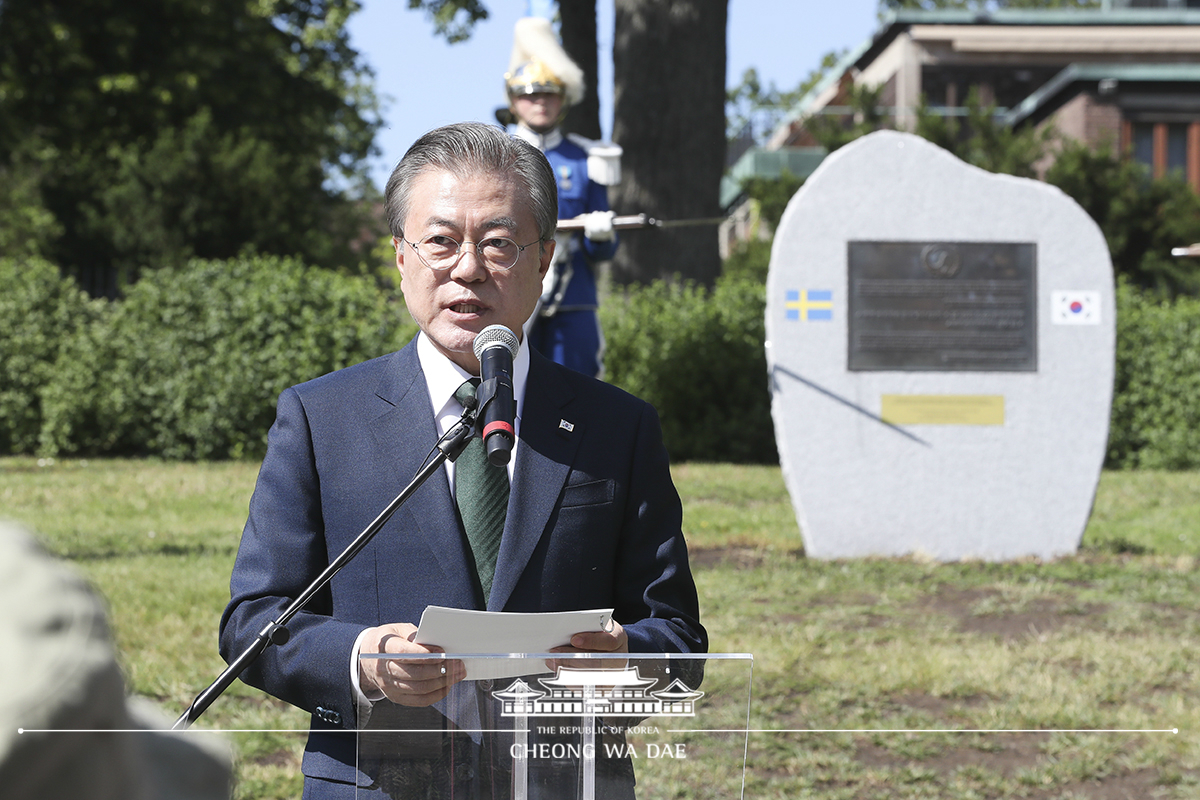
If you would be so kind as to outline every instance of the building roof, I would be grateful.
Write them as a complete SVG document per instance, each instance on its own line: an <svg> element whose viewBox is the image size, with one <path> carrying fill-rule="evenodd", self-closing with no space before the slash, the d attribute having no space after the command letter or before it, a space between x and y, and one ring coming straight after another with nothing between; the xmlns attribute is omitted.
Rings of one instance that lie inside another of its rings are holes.
<svg viewBox="0 0 1200 800"><path fill-rule="evenodd" d="M1180 83L1200 84L1200 64L1109 64L1086 63L1070 65L1008 112L1003 120L1010 126L1019 124L1031 117L1041 116L1075 94L1080 85L1113 81L1116 85L1132 83L1155 83L1159 84Z"/></svg>
<svg viewBox="0 0 1200 800"><path fill-rule="evenodd" d="M832 92L844 74L854 68L861 68L872 61L903 32L915 26L952 26L978 31L983 27L1007 26L1060 28L1065 27L1147 27L1168 29L1179 26L1200 26L1200 9L1114 9L1109 11L1095 10L1003 10L983 13L961 10L905 10L891 12L883 16L879 29L866 41L849 51L829 73L801 99L781 123L783 127L805 116L822 96ZM1057 32L1049 32L1061 48L1064 44ZM1028 41L1029 30L1021 34Z"/></svg>
<svg viewBox="0 0 1200 800"><path fill-rule="evenodd" d="M720 201L722 208L727 208L734 203L741 194L743 182L753 177L768 178L777 178L782 176L785 171L799 178L808 178L828 153L822 147L808 147L802 148L790 147L773 150L754 148L747 151L733 166L722 180Z"/></svg>
<svg viewBox="0 0 1200 800"><path fill-rule="evenodd" d="M721 203L726 209L739 199L742 181L750 177L778 177L784 168L800 177L808 177L824 157L821 148L783 148L794 126L836 99L842 80L868 69L903 33L923 42L945 42L951 52L962 54L969 64L975 55L1016 53L1028 58L1044 59L1049 53L1076 60L1006 113L1005 121L1011 125L1045 116L1075 95L1082 86L1103 81L1144 84L1200 83L1200 8L1118 8L1089 10L1001 10L981 13L963 10L900 10L883 15L878 30L866 41L851 50L797 103L779 123L765 149L751 149L733 166L722 182ZM1097 59L1111 59L1111 63L1097 63ZM1067 28L1076 29L1064 37Z"/></svg>

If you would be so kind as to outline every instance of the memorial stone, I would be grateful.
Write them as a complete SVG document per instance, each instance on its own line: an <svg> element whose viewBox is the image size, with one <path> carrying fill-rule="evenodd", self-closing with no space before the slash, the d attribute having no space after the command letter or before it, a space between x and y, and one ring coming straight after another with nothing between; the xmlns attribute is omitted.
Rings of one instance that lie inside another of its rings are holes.
<svg viewBox="0 0 1200 800"><path fill-rule="evenodd" d="M1115 324L1113 275L1108 249L1099 228L1073 200L1056 188L1041 182L986 172L911 134L883 131L863 137L831 154L791 199L775 236L767 285L767 358L772 390L772 411L781 463L809 557L821 558L912 555L940 560L1050 558L1076 551L1091 510L1106 448L1114 372Z"/></svg>

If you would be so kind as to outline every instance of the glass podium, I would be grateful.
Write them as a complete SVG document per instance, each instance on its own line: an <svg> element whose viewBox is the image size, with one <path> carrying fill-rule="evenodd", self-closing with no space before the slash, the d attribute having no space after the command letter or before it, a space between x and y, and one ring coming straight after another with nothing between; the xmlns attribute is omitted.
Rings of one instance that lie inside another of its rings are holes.
<svg viewBox="0 0 1200 800"><path fill-rule="evenodd" d="M362 655L362 659L464 661L468 678L452 687L448 696L430 707L413 708L382 701L360 717L357 749L358 767L357 798L404 800L615 800L674 798L721 800L743 798L753 659L750 654L635 654L615 660L611 654L482 654Z"/></svg>

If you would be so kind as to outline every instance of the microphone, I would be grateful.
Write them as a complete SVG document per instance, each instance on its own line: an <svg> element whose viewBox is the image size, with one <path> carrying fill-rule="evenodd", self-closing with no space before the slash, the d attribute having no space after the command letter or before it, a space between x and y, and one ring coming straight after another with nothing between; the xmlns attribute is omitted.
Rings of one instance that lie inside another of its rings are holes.
<svg viewBox="0 0 1200 800"><path fill-rule="evenodd" d="M515 334L504 325L490 325L480 332L474 340L473 351L481 366L481 383L477 391L477 399L482 427L481 432L489 463L494 466L503 466L509 462L515 441L515 430L513 426L515 415L514 390L512 380L512 366L519 344Z"/></svg>

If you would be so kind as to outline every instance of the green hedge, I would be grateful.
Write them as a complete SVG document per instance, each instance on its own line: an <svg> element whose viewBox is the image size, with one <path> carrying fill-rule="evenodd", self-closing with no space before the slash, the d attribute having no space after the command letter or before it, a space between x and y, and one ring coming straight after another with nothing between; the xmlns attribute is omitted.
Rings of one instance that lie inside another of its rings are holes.
<svg viewBox="0 0 1200 800"><path fill-rule="evenodd" d="M1200 299L1187 297L1164 302L1123 282L1118 287L1116 373L1107 465L1114 468L1200 469Z"/></svg>
<svg viewBox="0 0 1200 800"><path fill-rule="evenodd" d="M20 439L10 433L8 453L33 451L32 418L38 416L36 450L48 454L150 454L177 459L261 457L278 393L291 384L397 349L416 329L402 319L372 283L276 257L249 257L227 261L193 261L184 268L150 271L118 302L86 306L96 312L69 329L50 321L77 313L75 296L50 280L43 265L25 265L2 273L24 295L44 291L48 336L56 339L54 349L42 347L43 366L53 365L22 385L14 403L31 411L23 416ZM6 342L1 345L6 374L21 355ZM7 412L1 427L11 427Z"/></svg>
<svg viewBox="0 0 1200 800"><path fill-rule="evenodd" d="M660 281L610 297L600 310L606 342L605 379L654 404L661 416L665 441L674 461L777 462L764 349L764 318L765 290L762 282L747 276L734 275L721 278L711 292L694 284L676 284Z"/></svg>
<svg viewBox="0 0 1200 800"><path fill-rule="evenodd" d="M60 276L58 268L48 262L33 259L26 261L0 260L0 453L31 453L37 450L43 415L42 396L45 389L54 379L64 345L80 330L89 327L106 310L104 301L90 300L74 281Z"/></svg>
<svg viewBox="0 0 1200 800"><path fill-rule="evenodd" d="M150 272L118 303L90 300L46 262L0 262L0 453L150 454L179 459L256 457L262 455L278 392L290 385L397 348L410 338L416 327L371 282L308 267L293 260L255 257L223 262L195 261L185 269ZM713 289L662 282L615 292L600 309L607 342L606 379L652 402L660 412L667 446L675 461L776 462L764 351L763 253L731 263ZM1200 469L1200 300L1188 297L1164 303L1123 283L1119 286L1116 379L1107 463L1112 468Z"/></svg>

